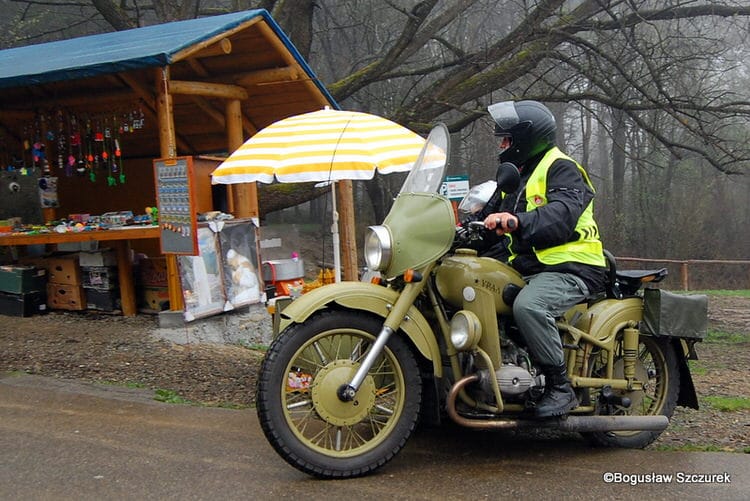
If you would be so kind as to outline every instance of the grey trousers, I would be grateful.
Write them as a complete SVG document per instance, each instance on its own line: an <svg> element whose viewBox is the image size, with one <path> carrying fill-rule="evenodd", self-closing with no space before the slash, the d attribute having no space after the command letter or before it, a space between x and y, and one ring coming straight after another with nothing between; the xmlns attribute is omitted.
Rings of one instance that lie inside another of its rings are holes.
<svg viewBox="0 0 750 501"><path fill-rule="evenodd" d="M559 366L564 363L562 343L554 319L588 297L588 288L576 275L556 272L543 272L526 278L527 284L517 296L513 304L513 315L523 337L534 360L541 366Z"/></svg>

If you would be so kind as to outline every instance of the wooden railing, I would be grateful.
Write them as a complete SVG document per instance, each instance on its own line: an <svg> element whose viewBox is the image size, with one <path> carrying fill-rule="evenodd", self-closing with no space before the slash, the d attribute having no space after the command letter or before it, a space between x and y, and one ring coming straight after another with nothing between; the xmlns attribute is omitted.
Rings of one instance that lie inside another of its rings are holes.
<svg viewBox="0 0 750 501"><path fill-rule="evenodd" d="M636 269L644 266L634 266L643 262L648 268L653 268L657 265L666 265L672 278L667 279L674 289L678 284L682 290L715 289L750 289L750 260L705 260L695 259L685 260L626 257L616 257L618 269ZM679 284L675 283L675 276L679 276ZM674 272L675 266L679 271L678 275Z"/></svg>

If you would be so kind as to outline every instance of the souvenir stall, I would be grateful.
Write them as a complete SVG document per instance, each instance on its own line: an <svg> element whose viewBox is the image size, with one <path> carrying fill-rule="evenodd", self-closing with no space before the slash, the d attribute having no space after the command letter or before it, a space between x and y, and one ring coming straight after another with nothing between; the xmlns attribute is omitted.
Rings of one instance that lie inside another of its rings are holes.
<svg viewBox="0 0 750 501"><path fill-rule="evenodd" d="M126 316L138 312L136 288L145 280L145 288L163 286L163 296L156 302L189 320L259 300L247 271L250 264L256 279L261 280L254 230L259 222L256 183L212 188L210 174L218 162L263 127L288 116L337 105L266 10L254 10L23 47L0 51L0 188L6 192L0 203L0 257L14 265L35 264L37 248L97 252L110 247L110 257L97 258L102 265L94 277L82 277L79 284L52 283L63 286L107 285ZM132 269L142 257L149 272L142 278ZM221 280L220 294L213 292L208 270ZM190 163L190 172L178 172L180 165ZM224 220L207 222L218 213ZM250 236L238 243L239 233ZM4 274L0 268L0 294Z"/></svg>

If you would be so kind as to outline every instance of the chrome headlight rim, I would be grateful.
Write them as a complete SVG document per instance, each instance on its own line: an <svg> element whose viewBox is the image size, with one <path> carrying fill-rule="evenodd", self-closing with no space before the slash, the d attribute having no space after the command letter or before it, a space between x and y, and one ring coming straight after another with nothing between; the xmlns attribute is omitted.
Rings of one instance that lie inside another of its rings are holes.
<svg viewBox="0 0 750 501"><path fill-rule="evenodd" d="M369 269L375 271L383 271L387 269L391 262L393 249L393 245L390 232L386 226L382 225L368 227L364 248L364 253L365 261Z"/></svg>
<svg viewBox="0 0 750 501"><path fill-rule="evenodd" d="M450 324L450 335L451 343L457 351L470 351L475 349L479 342L482 333L481 324L478 317L473 312L466 310L457 311L452 318Z"/></svg>

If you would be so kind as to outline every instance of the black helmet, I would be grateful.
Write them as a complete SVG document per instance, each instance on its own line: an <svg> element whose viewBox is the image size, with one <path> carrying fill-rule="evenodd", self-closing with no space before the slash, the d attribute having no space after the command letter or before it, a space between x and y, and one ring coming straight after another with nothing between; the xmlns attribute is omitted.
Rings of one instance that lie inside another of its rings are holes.
<svg viewBox="0 0 750 501"><path fill-rule="evenodd" d="M510 137L510 145L500 153L499 158L501 162L512 162L520 167L529 159L547 150L555 145L556 137L556 124L554 116L549 109L540 102L529 100L517 101L519 102L507 101L493 104L488 107L488 111L495 122L495 135L501 137Z"/></svg>

